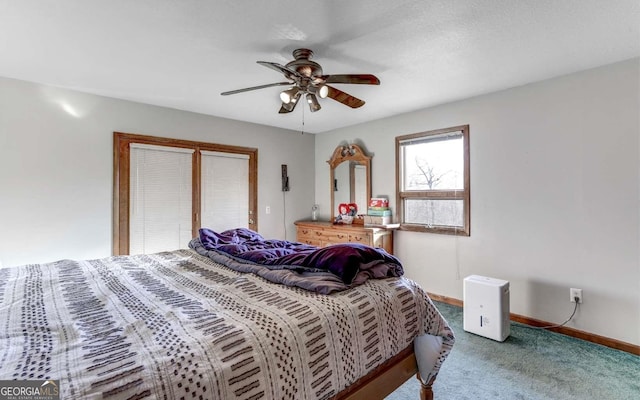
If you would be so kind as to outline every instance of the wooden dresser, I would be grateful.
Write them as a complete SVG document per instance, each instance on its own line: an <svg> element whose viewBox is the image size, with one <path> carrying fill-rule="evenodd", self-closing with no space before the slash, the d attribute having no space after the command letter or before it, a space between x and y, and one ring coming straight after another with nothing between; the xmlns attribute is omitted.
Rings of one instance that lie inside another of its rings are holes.
<svg viewBox="0 0 640 400"><path fill-rule="evenodd" d="M320 247L324 247L332 244L354 242L364 244L369 246L382 248L393 255L393 230L376 227L366 227L362 225L335 225L330 222L316 221L297 221L295 224L297 228L297 241L300 242Z"/></svg>

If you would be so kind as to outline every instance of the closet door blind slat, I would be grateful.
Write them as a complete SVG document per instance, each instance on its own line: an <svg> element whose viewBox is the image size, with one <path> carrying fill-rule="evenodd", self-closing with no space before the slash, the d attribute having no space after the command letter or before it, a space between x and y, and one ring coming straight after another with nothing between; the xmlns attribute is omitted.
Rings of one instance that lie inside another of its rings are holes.
<svg viewBox="0 0 640 400"><path fill-rule="evenodd" d="M219 232L229 229L243 227L248 228L249 210L249 156L240 154L205 151L201 151L201 227L212 229Z"/></svg>
<svg viewBox="0 0 640 400"><path fill-rule="evenodd" d="M146 254L183 248L187 248L192 235L192 155L195 150L162 146L132 144L130 154L130 254Z"/></svg>

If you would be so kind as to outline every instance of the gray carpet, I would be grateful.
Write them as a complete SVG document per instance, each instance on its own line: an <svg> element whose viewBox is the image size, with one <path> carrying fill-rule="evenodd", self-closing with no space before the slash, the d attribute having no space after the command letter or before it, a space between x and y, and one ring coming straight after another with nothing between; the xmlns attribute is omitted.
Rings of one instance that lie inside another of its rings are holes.
<svg viewBox="0 0 640 400"><path fill-rule="evenodd" d="M581 400L590 399L615 400L640 400L640 357L584 341L543 330L529 328L517 323L512 323L510 337L502 343L463 331L462 326L462 308L437 302L437 306L456 334L456 342L451 353L445 362L434 385L434 400L533 399ZM412 378L390 395L387 400L419 399L419 384L416 379Z"/></svg>

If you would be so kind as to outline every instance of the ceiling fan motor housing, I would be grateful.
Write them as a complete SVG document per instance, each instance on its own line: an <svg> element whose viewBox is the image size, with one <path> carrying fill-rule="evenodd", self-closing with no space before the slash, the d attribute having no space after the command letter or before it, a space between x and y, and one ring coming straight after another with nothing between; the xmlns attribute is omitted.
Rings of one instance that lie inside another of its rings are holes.
<svg viewBox="0 0 640 400"><path fill-rule="evenodd" d="M286 64L286 67L291 69L308 78L317 76L321 76L323 73L321 66L317 63L310 60L313 55L313 51L309 49L298 49L293 51L294 60Z"/></svg>

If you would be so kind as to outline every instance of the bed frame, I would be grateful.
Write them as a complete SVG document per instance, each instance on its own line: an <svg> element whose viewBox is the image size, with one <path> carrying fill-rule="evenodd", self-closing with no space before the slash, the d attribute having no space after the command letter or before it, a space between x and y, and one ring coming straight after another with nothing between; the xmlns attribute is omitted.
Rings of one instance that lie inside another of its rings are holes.
<svg viewBox="0 0 640 400"><path fill-rule="evenodd" d="M421 385L420 394L420 400L434 400L432 386L435 380L435 377L427 384L422 383L418 371L417 363L412 344L397 355L385 362L368 374L354 383L354 384L337 395L331 400L350 400L381 399L390 394L415 374Z"/></svg>

